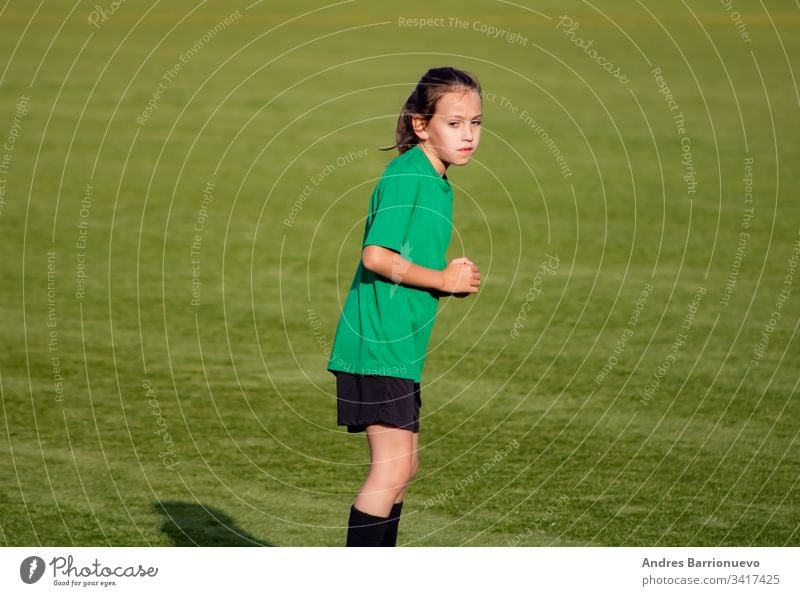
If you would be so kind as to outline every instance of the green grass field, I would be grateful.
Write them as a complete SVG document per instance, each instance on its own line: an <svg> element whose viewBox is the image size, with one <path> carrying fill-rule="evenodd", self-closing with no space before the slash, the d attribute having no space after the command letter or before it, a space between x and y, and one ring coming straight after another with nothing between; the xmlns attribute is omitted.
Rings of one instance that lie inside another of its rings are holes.
<svg viewBox="0 0 800 596"><path fill-rule="evenodd" d="M485 90L483 139L472 165L447 172L454 189L454 231L448 259L466 254L482 268L482 291L466 300L442 299L423 376L420 470L407 496L399 545L800 546L798 358L800 211L798 202L800 11L794 2L693 2L521 3L404 2L401 11L380 3L168 2L29 3L13 0L0 6L0 255L0 543L7 545L344 545L348 510L368 467L367 441L336 426L334 377L324 369L341 307L356 266L370 192L388 160L397 114L416 81L428 67L450 64L476 73Z"/></svg>

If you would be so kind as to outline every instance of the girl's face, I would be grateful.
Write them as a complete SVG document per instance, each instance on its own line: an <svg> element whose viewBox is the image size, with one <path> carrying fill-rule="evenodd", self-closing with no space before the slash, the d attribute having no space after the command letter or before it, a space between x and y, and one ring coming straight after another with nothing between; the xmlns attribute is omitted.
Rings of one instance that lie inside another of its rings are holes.
<svg viewBox="0 0 800 596"><path fill-rule="evenodd" d="M463 166L469 162L478 145L480 138L482 111L481 97L474 90L446 92L436 103L435 112L430 121L426 121L420 116L412 116L412 124L419 139L419 145L439 173L443 175L449 165Z"/></svg>

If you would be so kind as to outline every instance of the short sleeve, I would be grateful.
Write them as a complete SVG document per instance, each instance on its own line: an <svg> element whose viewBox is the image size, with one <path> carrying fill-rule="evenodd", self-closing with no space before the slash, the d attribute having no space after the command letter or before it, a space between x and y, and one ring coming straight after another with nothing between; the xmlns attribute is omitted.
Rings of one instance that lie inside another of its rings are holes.
<svg viewBox="0 0 800 596"><path fill-rule="evenodd" d="M371 207L371 219L368 223L363 243L362 248L369 244L379 245L402 253L402 246L410 224L417 197L417 178L414 174L385 175L380 181L376 190Z"/></svg>

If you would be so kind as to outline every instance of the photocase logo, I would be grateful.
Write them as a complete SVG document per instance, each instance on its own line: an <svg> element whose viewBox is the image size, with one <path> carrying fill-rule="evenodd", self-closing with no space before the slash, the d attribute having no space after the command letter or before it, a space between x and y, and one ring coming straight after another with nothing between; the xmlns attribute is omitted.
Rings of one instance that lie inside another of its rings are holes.
<svg viewBox="0 0 800 596"><path fill-rule="evenodd" d="M45 563L43 559L37 556L30 556L23 560L20 566L20 576L23 582L27 584L33 584L40 580L44 573L45 569Z"/></svg>

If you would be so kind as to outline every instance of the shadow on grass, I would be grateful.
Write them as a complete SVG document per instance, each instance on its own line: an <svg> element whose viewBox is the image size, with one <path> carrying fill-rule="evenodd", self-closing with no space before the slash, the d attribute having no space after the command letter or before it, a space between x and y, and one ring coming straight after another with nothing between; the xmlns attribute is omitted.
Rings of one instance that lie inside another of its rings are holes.
<svg viewBox="0 0 800 596"><path fill-rule="evenodd" d="M234 524L232 519L221 510L196 503L189 503L176 501L154 502L154 509L166 518L160 530L171 538L175 546L218 546L222 547L245 546L273 546L268 543L257 539Z"/></svg>

